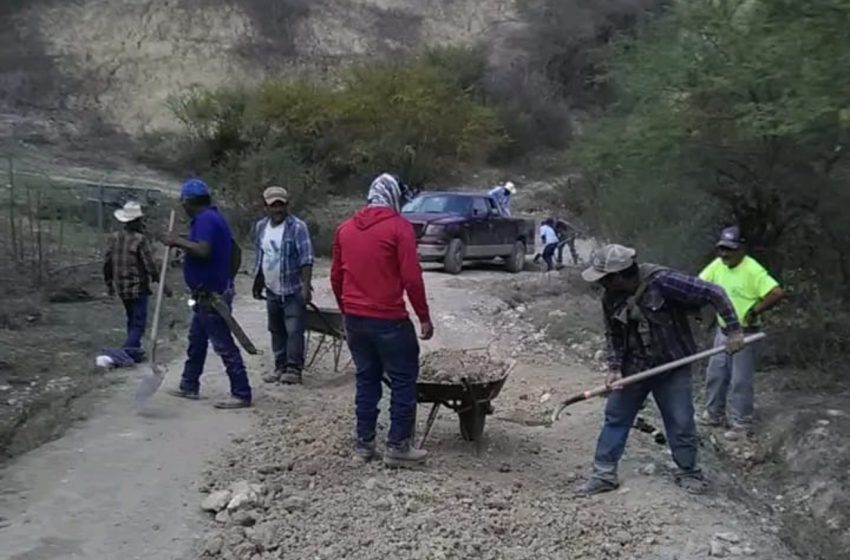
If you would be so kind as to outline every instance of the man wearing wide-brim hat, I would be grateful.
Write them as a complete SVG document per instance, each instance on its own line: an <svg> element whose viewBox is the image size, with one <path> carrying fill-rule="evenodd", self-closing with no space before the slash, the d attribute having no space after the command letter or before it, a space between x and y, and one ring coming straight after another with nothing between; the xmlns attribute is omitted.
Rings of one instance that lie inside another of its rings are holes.
<svg viewBox="0 0 850 560"><path fill-rule="evenodd" d="M697 350L687 315L709 304L726 322L728 330L727 349L737 353L743 346L743 332L731 303L722 288L691 276L653 264L638 264L635 249L611 243L592 253L591 265L582 275L586 281L600 284L605 291L602 300L608 351L608 385L624 377L694 354ZM592 477L578 490L583 494L590 495L613 490L619 487L617 469L638 411L648 395L652 393L663 419L673 459L677 466L674 481L689 492L699 493L705 490L705 480L697 461L698 441L695 422L690 367L685 366L661 375L612 391L606 403L604 424L597 443Z"/></svg>
<svg viewBox="0 0 850 560"><path fill-rule="evenodd" d="M159 273L153 259L150 244L145 234L144 216L141 205L135 201L128 201L124 206L114 212L114 218L124 226L108 237L104 263L104 278L110 297L118 295L125 307L127 335L122 349L138 363L145 359L142 342L146 326L148 299L151 293L150 284L158 281Z"/></svg>

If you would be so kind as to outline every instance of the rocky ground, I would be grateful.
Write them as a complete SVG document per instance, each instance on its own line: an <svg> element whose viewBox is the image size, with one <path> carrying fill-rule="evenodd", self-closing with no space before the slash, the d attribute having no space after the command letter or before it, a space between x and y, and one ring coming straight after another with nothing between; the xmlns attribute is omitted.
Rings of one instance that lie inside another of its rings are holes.
<svg viewBox="0 0 850 560"><path fill-rule="evenodd" d="M443 409L426 446L431 455L426 469L409 472L388 471L379 463L360 465L352 460L353 382L350 372L334 373L326 362L315 367L301 388L269 388L257 411L257 426L248 436L236 438L222 460L210 465L199 484L197 507L209 516L209 530L196 551L200 557L253 560L277 558L600 558L663 559L737 556L770 559L793 558L776 537L778 530L769 515L727 498L732 480L708 467L715 483L709 495L693 498L671 483L669 453L648 436L636 431L622 466L623 487L615 493L590 499L576 498L572 488L586 474L598 428L601 400L579 405L553 429L540 426L559 399L598 380L598 373L584 365L596 363L595 348L568 347L548 341L546 333L521 318L514 305L490 294L492 282L512 281L510 276L484 268L454 278L436 271L426 274L438 334L424 350L491 347L497 356L518 360L489 420L484 441L479 445L462 442L455 413ZM522 283L565 281L570 276L547 277L528 273Z"/></svg>

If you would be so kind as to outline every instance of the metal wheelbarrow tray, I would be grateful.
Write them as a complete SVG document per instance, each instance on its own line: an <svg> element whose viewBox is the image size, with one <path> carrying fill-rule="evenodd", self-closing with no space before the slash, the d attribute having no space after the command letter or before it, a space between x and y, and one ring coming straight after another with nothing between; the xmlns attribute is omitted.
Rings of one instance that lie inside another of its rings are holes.
<svg viewBox="0 0 850 560"><path fill-rule="evenodd" d="M417 382L417 403L433 403L426 423L425 430L419 443L419 447L423 446L435 422L441 405L453 410L458 414L460 431L462 438L467 441L478 442L483 434L487 415L492 414L493 408L491 401L499 395L514 365L514 363L506 364L503 375L498 379L484 383L470 383L465 379L461 379L461 383L449 384L441 383Z"/></svg>

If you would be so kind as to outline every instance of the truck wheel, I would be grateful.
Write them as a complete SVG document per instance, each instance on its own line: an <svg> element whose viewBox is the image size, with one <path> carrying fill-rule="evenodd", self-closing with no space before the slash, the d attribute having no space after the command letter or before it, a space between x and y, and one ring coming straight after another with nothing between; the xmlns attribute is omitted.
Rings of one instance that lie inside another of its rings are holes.
<svg viewBox="0 0 850 560"><path fill-rule="evenodd" d="M465 248L462 240L456 238L451 240L448 246L447 253L444 260L444 267L447 272L454 275L460 274L462 270L465 251Z"/></svg>
<svg viewBox="0 0 850 560"><path fill-rule="evenodd" d="M526 247L525 243L521 241L517 241L514 245L511 255L506 260L506 267L509 272L515 273L521 272L525 266L525 255Z"/></svg>

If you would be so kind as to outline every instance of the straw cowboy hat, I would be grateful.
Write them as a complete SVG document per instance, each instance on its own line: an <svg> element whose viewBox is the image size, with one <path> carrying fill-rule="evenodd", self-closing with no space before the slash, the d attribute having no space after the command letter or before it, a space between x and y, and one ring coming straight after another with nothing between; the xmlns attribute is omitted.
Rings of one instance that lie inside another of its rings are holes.
<svg viewBox="0 0 850 560"><path fill-rule="evenodd" d="M115 211L114 214L115 218L120 222L124 223L128 223L143 217L142 207L137 201L128 201L122 208Z"/></svg>

